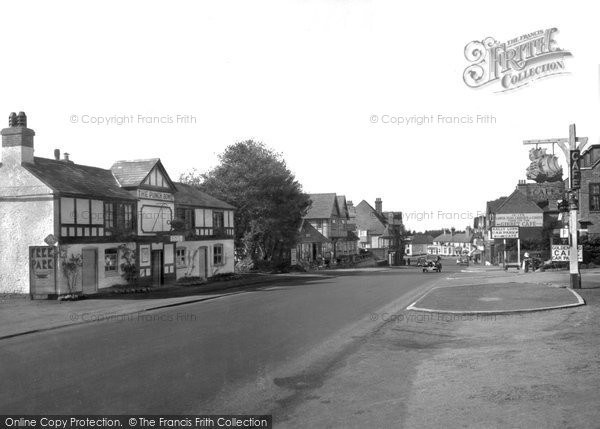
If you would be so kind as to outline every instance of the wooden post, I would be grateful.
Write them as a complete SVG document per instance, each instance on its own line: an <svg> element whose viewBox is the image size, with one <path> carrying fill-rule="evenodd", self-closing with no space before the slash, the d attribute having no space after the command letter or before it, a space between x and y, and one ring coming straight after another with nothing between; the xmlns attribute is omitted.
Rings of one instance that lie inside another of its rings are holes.
<svg viewBox="0 0 600 429"><path fill-rule="evenodd" d="M517 238L517 260L519 269L521 268L521 264L520 251L521 247L520 238Z"/></svg>
<svg viewBox="0 0 600 429"><path fill-rule="evenodd" d="M571 240L570 241L571 246L570 251L570 287L573 289L578 289L581 287L578 257L578 244L577 221L577 207L571 205L569 208L569 227ZM572 151L577 149L576 138L576 131L575 124L571 124L569 128L569 149ZM570 177L571 186L570 187L571 192L577 192L573 188L573 178ZM572 170L570 168L570 175L572 174ZM569 162L572 162L570 155Z"/></svg>

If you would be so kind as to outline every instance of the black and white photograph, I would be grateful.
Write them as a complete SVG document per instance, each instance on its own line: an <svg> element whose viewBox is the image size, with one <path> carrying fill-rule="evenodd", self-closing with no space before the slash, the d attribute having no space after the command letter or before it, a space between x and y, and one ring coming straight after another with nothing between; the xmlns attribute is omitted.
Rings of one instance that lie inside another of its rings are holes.
<svg viewBox="0 0 600 429"><path fill-rule="evenodd" d="M0 37L4 45L0 84L0 429L151 428L592 428L600 426L600 55L596 42L597 14L592 4L551 1L461 2L395 2L390 0L54 1L29 0L1 4Z"/></svg>

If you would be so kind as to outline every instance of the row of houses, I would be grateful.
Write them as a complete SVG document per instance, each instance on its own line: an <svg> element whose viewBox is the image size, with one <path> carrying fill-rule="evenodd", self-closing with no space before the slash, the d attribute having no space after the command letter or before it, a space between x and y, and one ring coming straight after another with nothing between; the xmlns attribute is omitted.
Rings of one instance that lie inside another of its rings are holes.
<svg viewBox="0 0 600 429"><path fill-rule="evenodd" d="M183 183L173 182L159 158L115 162L109 170L75 163L66 152L62 159L59 150L55 150L53 159L34 156L34 131L27 127L27 117L23 112L9 116L9 127L1 130L2 144L0 170L0 227L3 235L0 250L0 293L29 293L35 297L49 297L73 292L94 293L102 288L127 283L126 271L140 283L158 285L184 277L207 277L234 271L234 207Z"/></svg>
<svg viewBox="0 0 600 429"><path fill-rule="evenodd" d="M108 170L75 163L68 154L56 149L52 158L34 156L34 131L27 126L27 116L22 112L9 116L9 127L1 130L2 146L0 162L0 226L3 236L0 248L0 293L28 293L34 297L50 297L72 293L94 294L103 288L125 284L133 278L140 285L158 285L183 278L205 278L234 271L234 207L184 183L174 182L159 158L115 162ZM341 194L310 194L312 204L302 223L294 256L298 261L335 263L344 260L355 260L361 248L381 259L387 259L391 253L401 259L403 231L401 212L383 212L380 197L373 207L365 201L355 206Z"/></svg>
<svg viewBox="0 0 600 429"><path fill-rule="evenodd" d="M361 250L368 251L378 259L387 260L392 255L393 264L402 261L404 230L401 212L393 211L383 211L383 203L381 198L377 198L374 207L364 200L356 206L343 195L338 195L334 193L321 193L319 194L309 194L312 204L304 218L300 230L299 241L292 258L292 263L339 263L345 261L355 261Z"/></svg>
<svg viewBox="0 0 600 429"><path fill-rule="evenodd" d="M405 255L408 257L431 255L440 256L465 256L474 257L478 255L477 241L478 237L470 226L463 232L446 231L434 237L429 234L421 233L412 235L407 237L405 243Z"/></svg>

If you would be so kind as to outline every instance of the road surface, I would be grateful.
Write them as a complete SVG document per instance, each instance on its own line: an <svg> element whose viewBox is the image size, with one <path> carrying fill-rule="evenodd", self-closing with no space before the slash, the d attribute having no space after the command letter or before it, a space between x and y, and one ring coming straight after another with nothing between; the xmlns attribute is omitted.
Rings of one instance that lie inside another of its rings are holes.
<svg viewBox="0 0 600 429"><path fill-rule="evenodd" d="M285 406L296 390L315 383L345 354L351 353L354 346L384 323L387 313L404 307L448 273L422 273L415 268L388 268L376 270L336 272L333 276L272 284L261 289L225 296L217 299L123 317L116 320L95 322L3 340L0 349L0 414L135 414L270 413ZM453 272L457 267L447 266Z"/></svg>

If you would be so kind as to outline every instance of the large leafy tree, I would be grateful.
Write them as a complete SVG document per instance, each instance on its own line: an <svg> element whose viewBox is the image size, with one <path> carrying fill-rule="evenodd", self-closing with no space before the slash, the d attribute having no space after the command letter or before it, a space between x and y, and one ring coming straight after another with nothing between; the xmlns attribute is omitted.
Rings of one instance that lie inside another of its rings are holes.
<svg viewBox="0 0 600 429"><path fill-rule="evenodd" d="M239 257L250 257L254 260L273 260L278 258L283 250L295 245L300 224L310 204L309 196L302 192L302 188L288 168L281 155L259 142L248 140L229 145L219 157L219 165L205 173L200 173L195 169L183 174L180 179L182 182L197 186L201 190L236 207L235 216L235 238L236 252Z"/></svg>

